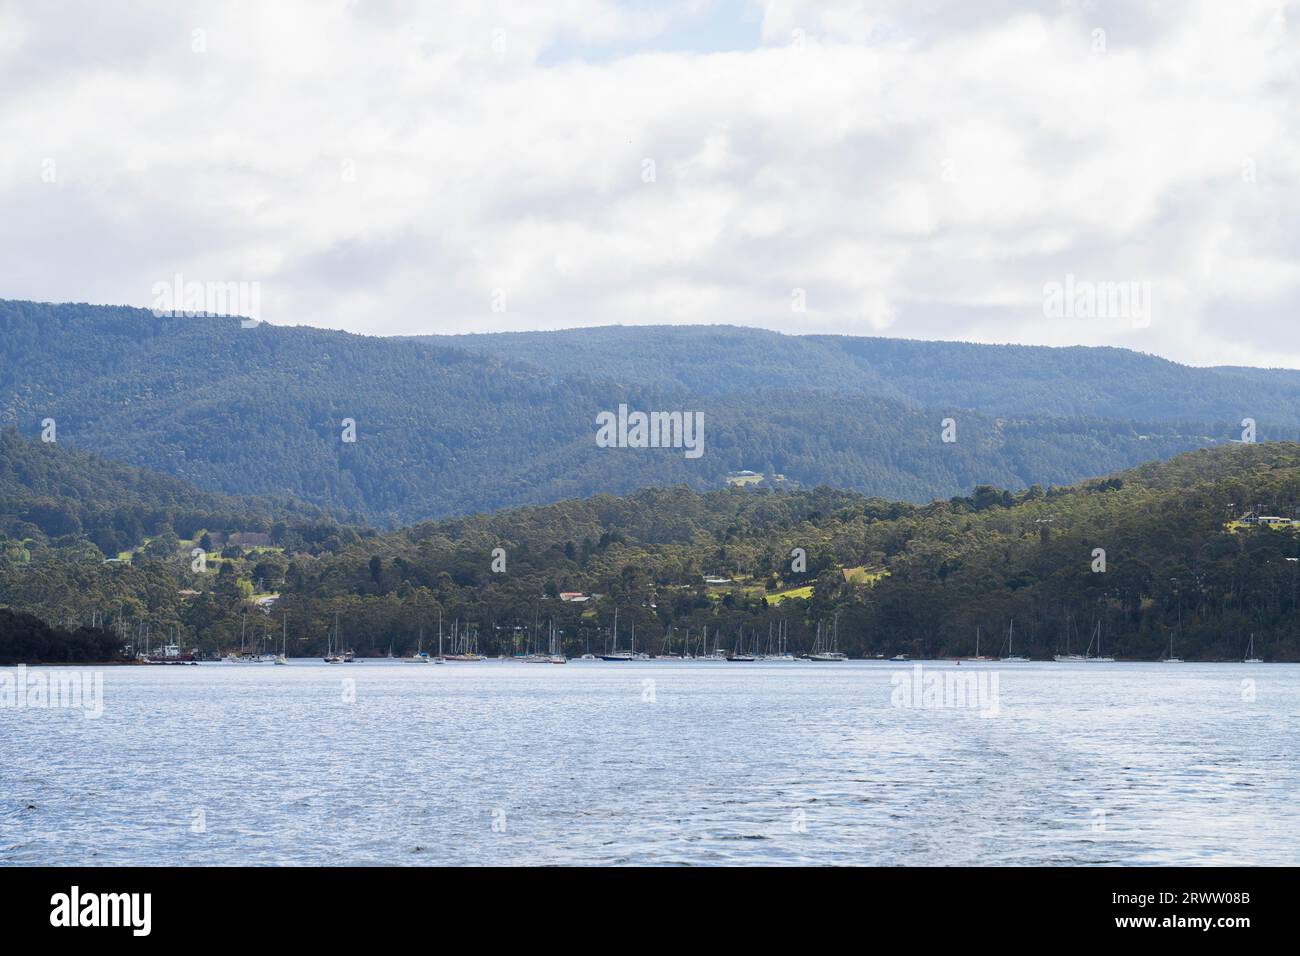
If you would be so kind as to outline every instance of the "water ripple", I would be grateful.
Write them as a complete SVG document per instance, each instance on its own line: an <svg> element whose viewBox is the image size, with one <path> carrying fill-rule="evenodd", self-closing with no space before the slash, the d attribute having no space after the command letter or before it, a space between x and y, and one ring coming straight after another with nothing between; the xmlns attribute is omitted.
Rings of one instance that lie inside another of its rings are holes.
<svg viewBox="0 0 1300 956"><path fill-rule="evenodd" d="M88 721L78 711L0 710L0 865L19 864L578 864L649 865L768 864L1054 865L1059 864L1299 864L1300 809L1291 798L1300 784L1295 717L1300 711L1300 666L1249 667L1254 686L1246 699L1242 665L1182 665L1176 675L1160 665L962 665L961 672L995 671L1000 678L999 712L894 707L891 665L881 663L700 665L665 662L544 667L492 662L417 668L369 662L346 669L299 661L289 667L107 668L102 718ZM355 703L346 700L344 678L355 681Z"/></svg>

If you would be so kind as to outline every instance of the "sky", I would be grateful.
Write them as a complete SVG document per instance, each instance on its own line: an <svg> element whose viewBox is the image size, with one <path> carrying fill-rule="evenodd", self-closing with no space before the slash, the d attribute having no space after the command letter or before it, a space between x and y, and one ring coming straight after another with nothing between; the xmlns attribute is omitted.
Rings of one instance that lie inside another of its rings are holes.
<svg viewBox="0 0 1300 956"><path fill-rule="evenodd" d="M236 282L254 290L261 320L387 335L548 329L607 324L728 323L788 332L1132 348L1196 365L1239 364L1300 368L1300 14L1296 3L892 0L481 3L313 0L93 3L0 1L0 298L157 306L162 285Z"/></svg>

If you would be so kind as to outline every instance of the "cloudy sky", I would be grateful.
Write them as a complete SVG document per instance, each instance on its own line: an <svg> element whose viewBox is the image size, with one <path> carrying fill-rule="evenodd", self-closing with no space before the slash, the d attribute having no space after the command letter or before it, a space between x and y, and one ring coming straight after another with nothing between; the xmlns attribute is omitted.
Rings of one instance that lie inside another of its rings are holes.
<svg viewBox="0 0 1300 956"><path fill-rule="evenodd" d="M1300 11L1294 3L897 0L444 3L368 2L72 3L0 1L0 297L151 305L159 281L258 282L263 319L381 334L539 329L617 323L735 323L772 329L998 342L1120 345L1196 364L1300 365ZM1050 314L1044 288L1115 282L1151 297L1149 315Z"/></svg>

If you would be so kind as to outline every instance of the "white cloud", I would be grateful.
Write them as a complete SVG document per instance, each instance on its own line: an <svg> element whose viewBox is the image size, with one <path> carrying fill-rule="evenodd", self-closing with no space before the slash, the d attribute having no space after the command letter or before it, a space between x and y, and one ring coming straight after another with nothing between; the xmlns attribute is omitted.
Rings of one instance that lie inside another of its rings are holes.
<svg viewBox="0 0 1300 956"><path fill-rule="evenodd" d="M1293 223L1300 212L1300 157L1294 141L1300 95L1294 5L1265 2L1185 4L1064 2L782 2L745 8L691 1L660 9L590 0L537 4L275 3L0 6L0 296L149 304L152 283L174 276L262 282L264 318L379 333L545 328L616 322L728 322L804 331L1134 347L1186 361L1300 365L1293 313L1300 291ZM1044 318L1042 285L1064 279L1152 282L1156 306L1150 325ZM806 289L807 312L791 310L792 289ZM491 311L496 288L507 290L507 312ZM746 23L754 33L748 49L735 49Z"/></svg>

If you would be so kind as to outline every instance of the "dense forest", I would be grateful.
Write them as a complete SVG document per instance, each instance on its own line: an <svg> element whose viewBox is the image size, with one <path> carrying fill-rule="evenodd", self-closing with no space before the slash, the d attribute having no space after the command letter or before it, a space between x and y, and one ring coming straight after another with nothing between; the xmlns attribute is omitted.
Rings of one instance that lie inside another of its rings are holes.
<svg viewBox="0 0 1300 956"><path fill-rule="evenodd" d="M49 625L34 615L0 607L0 666L24 663L66 663L111 662L124 659L124 646L120 637L102 628L79 627L72 631L66 631Z"/></svg>
<svg viewBox="0 0 1300 956"><path fill-rule="evenodd" d="M597 371L615 381L719 395L746 389L805 387L850 394L866 394L925 407L972 410L998 417L1094 418L1155 423L1216 422L1238 423L1243 416L1255 417L1263 428L1300 428L1300 370L1229 367L1192 368L1154 356L1111 347L1044 347L819 335L795 336L736 326L615 326L543 332L477 334L425 337L425 342L452 343L463 349L569 374Z"/></svg>
<svg viewBox="0 0 1300 956"><path fill-rule="evenodd" d="M0 528L11 541L48 542L60 548L93 545L92 555L112 557L134 547L146 539L168 534L190 537L196 529L230 527L248 531L271 532L279 519L312 519L323 512L285 495L261 499L203 492L187 482L47 443L24 440L15 429L0 429Z"/></svg>
<svg viewBox="0 0 1300 956"><path fill-rule="evenodd" d="M827 485L915 503L962 494L982 482L1014 490L1069 482L1240 438L1242 417L1256 418L1261 440L1300 438L1300 373L1237 369L1195 369L1117 349L1042 349L834 337L796 337L724 327L603 329L521 335L388 339L269 324L244 329L232 318L156 316L142 309L0 301L0 423L32 438L52 419L59 442L227 493L295 498L391 528L421 520L678 484L701 492L721 488L731 473L747 469L806 488ZM622 403L644 411L702 411L705 422L704 455L690 460L678 449L604 448L595 444L595 416ZM344 441L344 419L355 421L355 441ZM950 443L940 423L955 420Z"/></svg>
<svg viewBox="0 0 1300 956"><path fill-rule="evenodd" d="M1107 653L1125 658L1157 660L1173 638L1187 659L1241 659L1251 633L1266 660L1300 660L1300 616L1296 615L1300 532L1229 524L1232 514L1250 509L1292 517L1300 500L1300 444L1266 443L1197 451L1073 485L1012 490L983 485L968 494L920 505L827 488L648 489L626 497L604 495L381 531L319 515L260 513L263 504L196 514L202 493L173 485L174 506L161 508L154 526L121 524L132 552L113 561L89 536L120 509L101 494L87 529L38 523L31 504L56 489L38 479L25 497L21 476L61 472L70 487L111 487L118 465L11 435L4 445L6 482L0 524L0 602L69 630L100 623L128 644L166 636L211 654L260 641L270 647L286 629L290 654L320 654L336 618L341 640L363 654L406 653L443 635L473 633L483 654L516 653L556 627L569 654L606 648L617 609L620 643L651 651L698 642L707 626L712 646L762 646L774 629L785 628L793 651L809 650L819 626L837 631L840 648L852 655L956 656L972 654L977 628L984 636L983 653L998 654L1014 619L1017 652L1040 656L1082 648L1098 634ZM208 566L194 570L193 548L203 550ZM129 514L140 505L127 499L119 508Z"/></svg>

